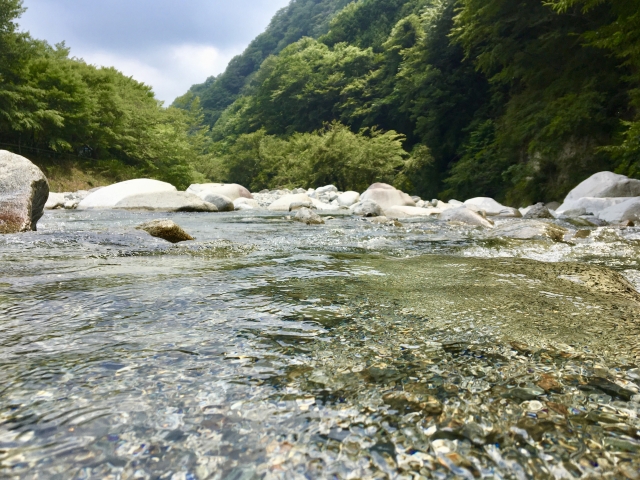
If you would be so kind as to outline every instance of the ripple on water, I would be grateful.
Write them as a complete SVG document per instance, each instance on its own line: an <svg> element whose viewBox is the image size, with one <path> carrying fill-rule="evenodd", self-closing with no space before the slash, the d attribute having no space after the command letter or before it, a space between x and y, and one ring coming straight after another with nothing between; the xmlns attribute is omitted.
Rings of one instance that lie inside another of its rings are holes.
<svg viewBox="0 0 640 480"><path fill-rule="evenodd" d="M337 218L318 228L306 228L275 215L169 215L197 238L196 242L175 247L132 230L153 215L112 212L47 212L39 232L0 238L0 476L19 478L237 478L294 476L363 478L420 474L428 478L593 478L606 474L629 479L640 469L640 410L638 348L637 240L633 231L599 234L580 243L487 241L480 230L443 225L434 221L406 222L402 227L376 226L357 219Z"/></svg>

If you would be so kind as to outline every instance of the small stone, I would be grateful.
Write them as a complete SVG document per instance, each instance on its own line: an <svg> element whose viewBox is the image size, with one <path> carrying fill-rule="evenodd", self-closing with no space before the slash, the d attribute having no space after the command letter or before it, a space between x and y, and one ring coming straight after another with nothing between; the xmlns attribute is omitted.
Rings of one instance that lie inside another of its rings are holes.
<svg viewBox="0 0 640 480"><path fill-rule="evenodd" d="M194 238L184 231L181 227L171 220L165 219L160 219L144 223L136 227L136 229L142 230L148 233L152 236L164 239L172 243L178 243L183 241L194 240Z"/></svg>
<svg viewBox="0 0 640 480"><path fill-rule="evenodd" d="M382 216L383 213L381 207L375 202L370 200L366 200L357 203L351 207L352 212L356 215L367 217L373 217Z"/></svg>

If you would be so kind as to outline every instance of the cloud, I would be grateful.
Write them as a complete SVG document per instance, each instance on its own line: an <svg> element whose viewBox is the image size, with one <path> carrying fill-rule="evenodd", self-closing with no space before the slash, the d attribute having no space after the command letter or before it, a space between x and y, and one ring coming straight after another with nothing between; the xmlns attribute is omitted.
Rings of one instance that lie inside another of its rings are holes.
<svg viewBox="0 0 640 480"><path fill-rule="evenodd" d="M221 51L210 45L196 45L184 44L171 46L147 52L144 56L133 56L106 50L85 51L77 50L72 52L73 55L84 60L88 63L100 66L114 66L128 76L132 76L137 80L153 87L156 97L169 104L178 96L183 95L192 84L202 82L209 76L223 71L232 57L240 52L235 50Z"/></svg>
<svg viewBox="0 0 640 480"><path fill-rule="evenodd" d="M33 36L54 43L65 41L73 56L84 58L88 63L115 67L127 74L154 87L157 97L170 103L177 96L182 94L194 83L200 83L210 76L222 72L230 59L243 50L254 37L265 29L275 12L286 5L289 0L88 0L23 0L27 11L19 22L23 30L30 31Z"/></svg>

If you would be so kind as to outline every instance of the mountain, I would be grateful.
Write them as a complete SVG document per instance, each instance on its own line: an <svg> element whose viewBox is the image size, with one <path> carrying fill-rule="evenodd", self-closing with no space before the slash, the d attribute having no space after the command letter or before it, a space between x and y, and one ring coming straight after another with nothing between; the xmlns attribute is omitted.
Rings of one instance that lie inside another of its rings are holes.
<svg viewBox="0 0 640 480"><path fill-rule="evenodd" d="M256 37L242 54L233 58L224 72L217 76L208 78L204 83L193 85L186 95L186 102L193 94L199 97L206 124L213 126L223 111L236 100L252 77L267 57L279 53L282 49L304 37L316 38L328 32L330 22L334 15L353 0L292 0L290 4L275 14L266 31ZM175 105L180 106L184 104L185 96L176 100Z"/></svg>

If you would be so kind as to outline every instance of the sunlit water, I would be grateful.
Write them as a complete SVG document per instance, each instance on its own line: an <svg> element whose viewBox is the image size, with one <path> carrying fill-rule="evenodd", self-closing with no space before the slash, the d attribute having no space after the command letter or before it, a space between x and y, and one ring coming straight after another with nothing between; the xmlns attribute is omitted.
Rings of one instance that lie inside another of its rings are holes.
<svg viewBox="0 0 640 480"><path fill-rule="evenodd" d="M403 226L377 225L352 217L337 217L320 226L307 226L271 214L168 214L197 240L174 246L132 228L159 215L150 213L47 211L35 233L0 236L0 477L22 479L83 479L422 478L640 478L640 264L640 229L595 228L588 238L566 243L493 239L481 230L427 220L403 222Z"/></svg>

